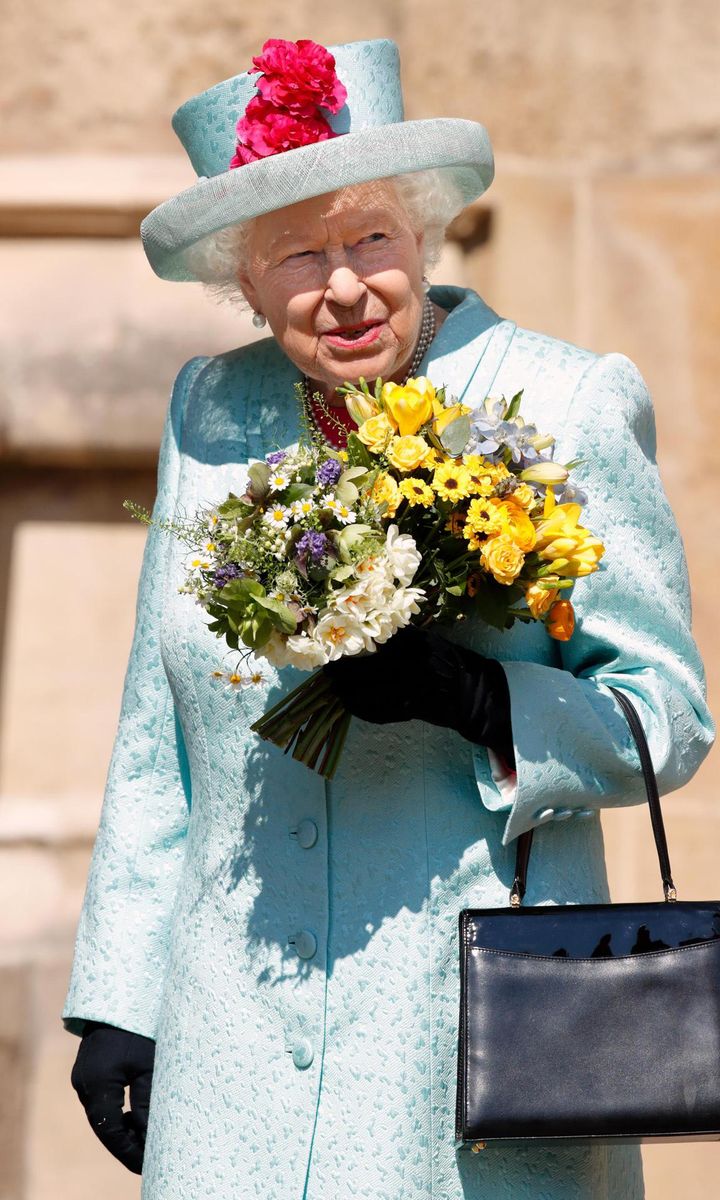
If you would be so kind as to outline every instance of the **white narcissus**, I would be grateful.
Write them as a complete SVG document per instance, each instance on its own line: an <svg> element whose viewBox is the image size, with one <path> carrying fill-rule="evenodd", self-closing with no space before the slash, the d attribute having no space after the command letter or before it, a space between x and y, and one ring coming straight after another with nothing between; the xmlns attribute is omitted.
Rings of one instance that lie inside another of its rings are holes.
<svg viewBox="0 0 720 1200"><path fill-rule="evenodd" d="M413 538L407 534L400 534L397 525L393 524L388 527L386 539L386 552L395 578L402 587L409 584L413 578L421 561L421 555Z"/></svg>

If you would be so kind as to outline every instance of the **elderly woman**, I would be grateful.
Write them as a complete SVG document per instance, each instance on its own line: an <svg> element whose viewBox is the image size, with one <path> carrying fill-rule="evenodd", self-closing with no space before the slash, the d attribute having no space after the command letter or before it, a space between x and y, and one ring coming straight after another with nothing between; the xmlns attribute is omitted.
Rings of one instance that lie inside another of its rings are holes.
<svg viewBox="0 0 720 1200"><path fill-rule="evenodd" d="M605 569L577 589L577 629L569 642L552 641L539 622L500 633L472 617L448 632L412 630L371 655L342 661L330 678L355 715L339 770L330 784L251 732L252 719L304 677L292 668L270 669L241 705L213 679L220 647L189 596L177 590L183 574L183 546L151 526L139 586L136 628L63 1017L66 1028L82 1038L71 1078L97 1135L143 1182L143 1200L314 1200L442 1198L446 1200L637 1200L643 1191L638 1147L494 1149L475 1155L453 1145L458 999L456 929L461 907L506 905L517 835L534 828L537 846L529 903L598 902L608 898L599 810L644 799L636 749L609 685L628 689L640 709L663 793L689 780L713 741L701 662L691 635L689 591L682 544L657 473L652 403L638 369L621 353L597 354L501 319L474 291L426 284L451 216L490 186L493 160L484 127L464 120L403 121L396 48L383 40L325 49L312 43L268 42L255 67L186 102L173 122L201 179L147 216L141 231L150 263L163 279L202 281L222 295L241 293L273 335L218 356L193 358L178 372L160 452L156 520L215 502L243 481L247 464L297 440L303 419L340 447L349 421L336 389L346 381L427 374L468 405L524 388L524 415L558 436L558 460L580 457L588 523L606 544ZM305 381L304 418L292 385Z"/></svg>

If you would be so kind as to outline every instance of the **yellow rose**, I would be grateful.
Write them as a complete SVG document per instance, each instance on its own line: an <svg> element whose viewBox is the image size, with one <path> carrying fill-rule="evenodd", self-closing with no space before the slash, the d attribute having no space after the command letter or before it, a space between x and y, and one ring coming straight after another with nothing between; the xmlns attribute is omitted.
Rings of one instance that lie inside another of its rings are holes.
<svg viewBox="0 0 720 1200"><path fill-rule="evenodd" d="M401 437L416 434L418 429L432 417L435 394L433 386L427 378L421 377L415 379L410 378L404 386L393 383L386 383L382 389L382 400L398 428Z"/></svg>
<svg viewBox="0 0 720 1200"><path fill-rule="evenodd" d="M385 504L384 516L393 517L401 500L402 496L397 482L392 476L385 472L380 472L376 478L370 493L371 500L378 505Z"/></svg>
<svg viewBox="0 0 720 1200"><path fill-rule="evenodd" d="M420 467L426 458L430 448L425 440L421 436L406 435L398 437L393 437L387 450L387 458L391 465L403 473L413 471Z"/></svg>
<svg viewBox="0 0 720 1200"><path fill-rule="evenodd" d="M383 412L369 418L359 427L357 435L373 454L378 454L384 451L395 431L386 414Z"/></svg>
<svg viewBox="0 0 720 1200"><path fill-rule="evenodd" d="M525 599L529 610L532 616L537 619L546 614L554 602L557 598L559 593L557 588L552 589L540 587L536 582L528 586L525 593Z"/></svg>
<svg viewBox="0 0 720 1200"><path fill-rule="evenodd" d="M528 484L523 482L518 485L518 486L511 494L513 502L519 505L528 512L533 506L536 498L533 490Z"/></svg>
<svg viewBox="0 0 720 1200"><path fill-rule="evenodd" d="M525 556L512 539L505 534L499 534L485 542L480 550L482 564L493 576L496 581L505 585L511 585L519 574L524 564Z"/></svg>
<svg viewBox="0 0 720 1200"><path fill-rule="evenodd" d="M527 513L511 499L500 503L497 510L497 514L501 522L503 531L513 540L522 551L526 553L534 548L536 537L535 528Z"/></svg>

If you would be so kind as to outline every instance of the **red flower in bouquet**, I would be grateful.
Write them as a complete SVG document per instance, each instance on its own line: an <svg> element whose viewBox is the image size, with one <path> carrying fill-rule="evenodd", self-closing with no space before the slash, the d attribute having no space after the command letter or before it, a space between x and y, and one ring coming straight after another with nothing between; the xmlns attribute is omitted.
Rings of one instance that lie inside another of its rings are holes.
<svg viewBox="0 0 720 1200"><path fill-rule="evenodd" d="M256 84L262 97L277 107L284 107L290 112L301 116L314 117L317 107L323 107L336 114L346 101L347 91L336 75L334 57L325 47L308 39L301 39L296 42L279 39L269 39L264 45L260 55L253 57L253 66L262 73Z"/></svg>
<svg viewBox="0 0 720 1200"><path fill-rule="evenodd" d="M238 140L233 158L229 161L229 167L234 167L295 148L328 139L336 135L325 119L317 115L300 116L276 107L258 95L249 102L244 116L237 124Z"/></svg>

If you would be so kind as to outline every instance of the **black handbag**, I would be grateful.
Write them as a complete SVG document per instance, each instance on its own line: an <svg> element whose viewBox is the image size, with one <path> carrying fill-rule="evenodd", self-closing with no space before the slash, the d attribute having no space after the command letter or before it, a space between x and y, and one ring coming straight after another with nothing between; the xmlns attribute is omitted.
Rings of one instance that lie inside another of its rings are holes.
<svg viewBox="0 0 720 1200"><path fill-rule="evenodd" d="M656 779L639 715L626 694L612 687L627 719L639 751L664 889L664 902L522 906L533 831L520 835L509 908L465 909L460 914L460 1005L456 1115L456 1147L480 1150L497 1145L663 1142L720 1139L720 901L678 901L672 879Z"/></svg>

